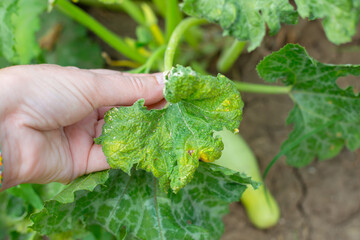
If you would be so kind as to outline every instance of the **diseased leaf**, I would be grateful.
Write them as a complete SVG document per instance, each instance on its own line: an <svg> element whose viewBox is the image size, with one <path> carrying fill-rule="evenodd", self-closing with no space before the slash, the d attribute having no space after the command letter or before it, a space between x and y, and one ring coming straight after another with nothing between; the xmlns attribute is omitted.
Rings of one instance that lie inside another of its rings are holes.
<svg viewBox="0 0 360 240"><path fill-rule="evenodd" d="M273 53L262 60L257 67L259 75L265 80L269 82L275 82L280 79L285 85L292 85L291 96L296 105L289 115L287 123L294 123L294 129L282 146L282 150L290 144L311 131L321 127L331 121L335 121L329 127L311 136L286 154L288 163L294 166L300 167L310 163L316 156L321 160L332 158L340 152L344 145L348 147L351 151L360 147L360 96L354 92L351 87L343 90L337 86L336 81L339 77L350 75L360 76L360 65L338 65L324 64L317 61L309 56L303 47L292 44L288 44L279 51Z"/></svg>
<svg viewBox="0 0 360 240"><path fill-rule="evenodd" d="M109 176L109 175L108 171L101 171L103 172L98 172L82 176L76 179L52 199L57 201L61 203L70 203L74 201L74 193L77 191L81 190L85 190L92 191L97 185L105 183Z"/></svg>
<svg viewBox="0 0 360 240"><path fill-rule="evenodd" d="M224 30L224 34L233 36L241 41L249 40L250 44L247 50L251 51L260 45L263 38L265 36L266 30L265 23L269 28L271 33L275 34L280 28L281 23L292 24L296 24L298 19L297 13L289 2L288 0L279 0L275 1L263 0L214 0L210 1L206 0L183 0L182 9L187 15L203 18L205 18L211 22L218 23Z"/></svg>
<svg viewBox="0 0 360 240"><path fill-rule="evenodd" d="M335 44L339 44L349 42L356 32L356 27L359 20L360 8L360 0L295 0L297 6L297 10L301 17L305 18L309 18L310 20L319 19L323 19L322 23L324 27L325 32L329 40Z"/></svg>
<svg viewBox="0 0 360 240"><path fill-rule="evenodd" d="M166 191L169 187L176 192L190 182L199 164L199 159L209 163L220 157L223 145L220 137L214 137L213 133L225 127L232 132L240 125L243 104L240 95L233 82L220 74L216 77L198 74L188 67L186 68L179 65L168 74L163 97L170 103L165 109L148 111L144 105L144 100L139 100L131 107L112 108L104 117L105 123L102 135L96 139L96 144L102 144L103 150L109 164L113 168L119 168L129 174L133 166L151 172L159 179L162 189Z"/></svg>
<svg viewBox="0 0 360 240"><path fill-rule="evenodd" d="M167 194L159 190L157 180L149 173L132 169L131 177L120 170L111 170L109 178L105 184L97 186L93 192L85 191L79 191L75 193L75 201L68 204L62 204L56 201L47 202L44 210L32 217L34 222L33 229L43 234L62 232L72 229L77 223L99 225L115 236L123 235L126 229L128 239L219 239L223 231L223 224L221 219L228 211L228 204L239 199L248 184L252 184L255 189L258 185L242 174L211 164L201 163L193 181L176 194L172 193Z"/></svg>

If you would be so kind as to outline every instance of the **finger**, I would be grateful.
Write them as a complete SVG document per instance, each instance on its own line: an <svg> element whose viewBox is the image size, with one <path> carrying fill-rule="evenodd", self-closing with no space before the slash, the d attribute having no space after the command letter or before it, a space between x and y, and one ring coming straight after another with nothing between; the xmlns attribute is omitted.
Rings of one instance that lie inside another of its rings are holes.
<svg viewBox="0 0 360 240"><path fill-rule="evenodd" d="M108 106L104 107L101 107L97 109L98 116L98 120L103 119L106 112L115 107L121 107L119 106ZM151 109L161 109L165 107L167 103L168 102L164 99L161 100L161 101L146 107L150 110Z"/></svg>
<svg viewBox="0 0 360 240"><path fill-rule="evenodd" d="M94 144L91 149L89 154L88 163L87 167L86 174L99 171L102 171L110 168L109 164L107 163L106 158L102 150L102 149L101 145L98 145Z"/></svg>
<svg viewBox="0 0 360 240"><path fill-rule="evenodd" d="M120 107L118 106L108 106L106 107L101 107L97 109L98 115L98 120L99 120L103 119L106 112L115 107Z"/></svg>
<svg viewBox="0 0 360 240"><path fill-rule="evenodd" d="M149 76L155 75L153 74L135 73L124 72L120 72L115 70L105 69L90 69L88 70L94 73L103 74L116 74L116 75L120 74L124 76L136 76L140 77ZM161 73L154 73L157 74L163 74Z"/></svg>
<svg viewBox="0 0 360 240"><path fill-rule="evenodd" d="M121 73L111 74L96 73L95 82L95 91L92 91L93 95L89 98L93 100L94 106L98 106L131 105L139 99L143 98L146 104L150 105L160 101L163 97L164 80L162 73L147 75L125 75Z"/></svg>
<svg viewBox="0 0 360 240"><path fill-rule="evenodd" d="M151 109L161 109L165 107L168 102L164 99L159 102L154 104L153 104L149 106L148 107L149 111Z"/></svg>
<svg viewBox="0 0 360 240"><path fill-rule="evenodd" d="M95 136L96 138L100 136L102 132L102 128L105 122L104 119L100 119L102 120L99 120L95 128Z"/></svg>

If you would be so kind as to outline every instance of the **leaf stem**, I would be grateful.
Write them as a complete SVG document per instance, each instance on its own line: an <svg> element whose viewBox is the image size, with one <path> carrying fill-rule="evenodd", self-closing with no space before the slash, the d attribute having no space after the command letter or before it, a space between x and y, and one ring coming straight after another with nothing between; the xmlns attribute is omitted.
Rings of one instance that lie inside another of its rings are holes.
<svg viewBox="0 0 360 240"><path fill-rule="evenodd" d="M120 2L120 5L127 14L134 20L139 24L144 25L146 24L146 20L143 13L140 8L137 4L131 1L127 0Z"/></svg>
<svg viewBox="0 0 360 240"><path fill-rule="evenodd" d="M217 68L219 72L227 72L233 65L236 60L242 52L247 42L245 41L239 41L235 39L234 40L231 46L227 48L225 48L221 55L219 60L217 64Z"/></svg>
<svg viewBox="0 0 360 240"><path fill-rule="evenodd" d="M146 57L142 55L134 48L127 45L124 40L109 30L80 8L66 0L56 0L55 4L59 10L73 19L86 27L93 32L108 44L115 49L130 59L140 63L146 63Z"/></svg>
<svg viewBox="0 0 360 240"><path fill-rule="evenodd" d="M243 82L234 82L239 91L242 92L260 93L267 94L289 94L291 90L291 86L275 86L271 85L255 84Z"/></svg>
<svg viewBox="0 0 360 240"><path fill-rule="evenodd" d="M151 56L144 65L141 66L135 69L128 71L130 73L149 73L155 61L161 56L162 56L165 51L166 47L164 44L163 46L161 46L154 51ZM159 70L161 69L156 69Z"/></svg>
<svg viewBox="0 0 360 240"><path fill-rule="evenodd" d="M170 39L171 35L176 27L182 19L182 17L181 13L179 9L179 1L177 0L166 0L166 16L165 14L166 22L166 39L167 41Z"/></svg>
<svg viewBox="0 0 360 240"><path fill-rule="evenodd" d="M187 18L179 23L173 32L171 36L165 53L165 57L164 61L165 71L169 71L173 65L173 62L176 49L181 38L188 29L193 26L202 24L207 23L207 21L203 19L193 18Z"/></svg>
<svg viewBox="0 0 360 240"><path fill-rule="evenodd" d="M287 147L282 149L272 160L268 165L265 170L263 174L263 178L265 182L265 180L269 172L272 167L277 161L278 159L284 155L285 155L290 151L297 146L303 141L307 139L317 133L325 129L337 121L338 121L338 118L335 119L325 124L320 126L321 127L316 128L309 132L303 135L294 141L290 143Z"/></svg>

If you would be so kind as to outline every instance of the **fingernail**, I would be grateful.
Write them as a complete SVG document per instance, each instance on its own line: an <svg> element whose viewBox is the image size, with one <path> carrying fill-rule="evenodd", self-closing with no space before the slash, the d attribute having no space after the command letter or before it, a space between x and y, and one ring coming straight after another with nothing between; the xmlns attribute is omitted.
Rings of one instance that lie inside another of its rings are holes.
<svg viewBox="0 0 360 240"><path fill-rule="evenodd" d="M164 85L165 80L164 75L163 73L158 73L154 74L156 79L160 85Z"/></svg>

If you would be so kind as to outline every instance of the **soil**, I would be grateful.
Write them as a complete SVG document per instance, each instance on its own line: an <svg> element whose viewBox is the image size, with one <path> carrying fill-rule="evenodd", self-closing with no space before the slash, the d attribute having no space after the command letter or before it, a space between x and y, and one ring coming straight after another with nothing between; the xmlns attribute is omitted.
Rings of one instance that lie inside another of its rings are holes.
<svg viewBox="0 0 360 240"><path fill-rule="evenodd" d="M279 203L282 215L278 225L268 230L261 230L254 228L248 220L244 209L240 203L235 203L230 206L230 213L224 218L225 232L221 240L273 240L356 240L360 238L360 151L351 152L345 148L336 158L320 162L316 161L305 168L297 169L287 166L284 158L278 161L271 170L266 181L268 187ZM243 54L238 60L232 74L240 76L240 80L258 83L263 83L255 71L256 64L265 56L289 42L298 43L305 47L309 54L316 59L325 63L342 64L360 64L360 50L355 46L359 45L360 35L356 36L351 44L336 46L327 40L320 22L303 22L296 26L286 26L275 36L266 38L260 48L251 53ZM263 170L266 166L279 151L282 142L286 139L292 127L284 125L288 112L292 109L293 103L287 96L281 95L276 96L272 95L250 94L243 93L242 96L245 102L244 117L240 127L240 132L253 150ZM342 88L350 84L358 91L360 85L351 78L345 78L337 82Z"/></svg>
<svg viewBox="0 0 360 240"><path fill-rule="evenodd" d="M252 226L247 217L244 209L240 203L235 203L230 206L230 213L224 218L225 230L222 240L353 240L360 239L360 151L351 152L345 148L336 158L320 162L316 161L303 169L296 169L286 165L285 158L281 158L271 170L266 181L266 184L278 202L281 209L281 218L278 225L268 230L259 230ZM305 47L309 54L316 59L323 62L336 64L343 63L360 64L360 33L355 37L352 43L340 46L336 46L327 40L320 22L316 21L311 22L301 21L297 26L284 26L276 36L266 38L258 49L250 53L243 53L228 76L244 81L256 83L263 83L255 71L255 67L262 58L289 42L298 43ZM287 95L270 95L241 93L245 104L243 121L240 127L240 133L245 138L257 157L262 171L279 151L281 144L287 137L292 127L285 124L286 117L294 105ZM130 35L134 35L135 24L121 14L90 8L89 12L116 33ZM339 86L353 85L358 91L360 88L360 82L350 78L345 78L338 82ZM103 44L104 50L117 60L120 56L109 47Z"/></svg>

